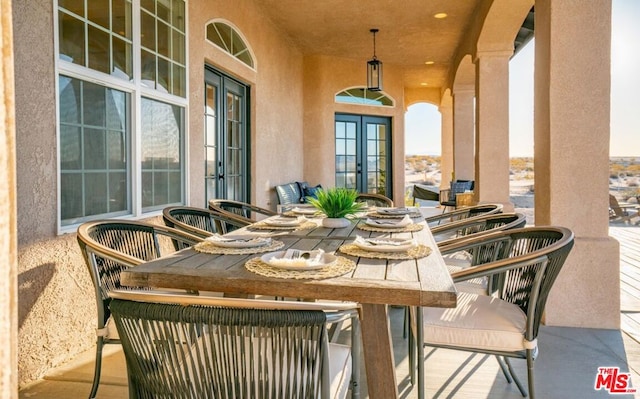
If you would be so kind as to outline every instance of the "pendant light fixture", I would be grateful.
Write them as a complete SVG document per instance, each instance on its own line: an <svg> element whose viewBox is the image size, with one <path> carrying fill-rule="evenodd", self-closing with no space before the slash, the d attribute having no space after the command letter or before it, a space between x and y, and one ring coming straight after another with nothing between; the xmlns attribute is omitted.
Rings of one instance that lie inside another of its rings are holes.
<svg viewBox="0 0 640 399"><path fill-rule="evenodd" d="M372 91L382 91L382 62L377 59L375 49L375 35L379 30L374 28L369 31L373 34L373 55L372 59L367 62L367 90Z"/></svg>

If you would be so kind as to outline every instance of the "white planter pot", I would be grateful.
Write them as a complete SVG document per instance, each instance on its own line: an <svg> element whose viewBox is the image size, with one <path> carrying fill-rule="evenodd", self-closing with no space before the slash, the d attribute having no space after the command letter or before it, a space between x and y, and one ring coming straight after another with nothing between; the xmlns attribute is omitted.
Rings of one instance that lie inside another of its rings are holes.
<svg viewBox="0 0 640 399"><path fill-rule="evenodd" d="M323 227L332 228L344 228L350 225L350 220L345 218L325 218L323 219L322 220L322 225Z"/></svg>

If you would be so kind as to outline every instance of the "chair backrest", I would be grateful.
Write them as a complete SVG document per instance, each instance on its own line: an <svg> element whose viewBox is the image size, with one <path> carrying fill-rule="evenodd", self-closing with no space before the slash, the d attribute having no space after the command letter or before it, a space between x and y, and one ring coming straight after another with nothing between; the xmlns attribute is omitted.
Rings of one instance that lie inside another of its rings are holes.
<svg viewBox="0 0 640 399"><path fill-rule="evenodd" d="M259 214L265 216L271 216L276 215L276 212L247 203L239 201L220 199L213 199L209 201L209 209L216 212L229 216L240 221L244 221L250 223L257 221L254 214Z"/></svg>
<svg viewBox="0 0 640 399"><path fill-rule="evenodd" d="M205 238L214 234L224 234L235 229L248 225L248 223L235 219L230 218L223 214L205 209L191 207L175 206L163 209L163 220L168 227L175 228L182 230L199 237Z"/></svg>
<svg viewBox="0 0 640 399"><path fill-rule="evenodd" d="M431 231L440 248L449 244L457 239L464 238L472 238L488 232L518 228L523 228L526 224L526 215L519 213L512 213L510 214L492 214L469 218L439 225L431 228Z"/></svg>
<svg viewBox="0 0 640 399"><path fill-rule="evenodd" d="M502 299L517 305L527 314L528 321L526 337L529 342L537 337L539 326L549 293L574 243L574 234L568 228L548 226L549 227L528 227L486 234L475 238L463 239L440 252L452 253L463 249L473 254L472 266L483 265L479 268L467 268L452 274L453 281L457 282L482 275L490 275L493 287L490 291Z"/></svg>
<svg viewBox="0 0 640 399"><path fill-rule="evenodd" d="M365 202L368 206L385 207L393 207L394 205L393 201L389 198L383 195L375 193L359 193L356 198L356 202Z"/></svg>
<svg viewBox="0 0 640 399"><path fill-rule="evenodd" d="M451 201L456 201L456 195L462 193L466 192L467 190L471 190L473 183L474 182L468 181L454 181L450 183L449 197L448 200Z"/></svg>
<svg viewBox="0 0 640 399"><path fill-rule="evenodd" d="M503 205L499 204L484 204L480 205L465 207L441 214L432 216L425 219L429 226L432 226L464 219L486 215L502 213Z"/></svg>
<svg viewBox="0 0 640 399"><path fill-rule="evenodd" d="M100 322L105 323L108 318L108 311L106 307L109 301L108 294L111 290L125 288L120 283L120 277L122 270L157 258L166 253L191 246L201 241L198 237L171 228L134 221L106 220L83 223L77 229L77 240L86 263L94 285Z"/></svg>
<svg viewBox="0 0 640 399"><path fill-rule="evenodd" d="M439 201L439 192L434 191L425 186L420 185L416 183L413 187L412 197L413 195L413 204L415 205L418 200L435 201Z"/></svg>
<svg viewBox="0 0 640 399"><path fill-rule="evenodd" d="M142 292L114 291L111 308L121 340L126 359L131 391L141 398L169 397L174 398L254 398L271 397L275 392L284 397L329 398L327 314L317 306L290 305L285 301L267 301L180 295L155 295Z"/></svg>
<svg viewBox="0 0 640 399"><path fill-rule="evenodd" d="M296 204L301 203L303 194L302 193L300 186L297 182L293 182L295 183L291 183L280 185L278 185L275 187L279 202L280 205Z"/></svg>

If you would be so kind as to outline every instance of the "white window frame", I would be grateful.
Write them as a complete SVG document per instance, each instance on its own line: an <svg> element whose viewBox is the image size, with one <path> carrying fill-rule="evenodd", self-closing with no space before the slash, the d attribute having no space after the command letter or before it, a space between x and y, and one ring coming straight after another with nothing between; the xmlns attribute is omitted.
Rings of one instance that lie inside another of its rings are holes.
<svg viewBox="0 0 640 399"><path fill-rule="evenodd" d="M135 220L161 215L161 210L142 213L142 189L141 184L142 174L140 162L141 158L141 116L139 112L141 105L141 98L144 97L182 107L184 111L182 140L183 150L181 154L183 158L182 172L184 177L182 188L182 195L184 202L188 203L189 183L189 136L188 132L189 120L189 54L188 45L189 35L188 0L185 0L185 60L186 64L185 89L186 97L184 98L152 89L141 84L140 25L140 0L132 0L132 43L133 81L126 81L98 71L59 59L59 34L58 1L54 0L54 57L55 79L56 140L57 191L56 195L57 207L57 235L75 232L81 223L66 225L62 226L61 211L61 186L60 129L59 76L63 75L101 85L129 93L131 101L130 110L131 131L127 138L130 142L130 168L131 214L118 218Z"/></svg>

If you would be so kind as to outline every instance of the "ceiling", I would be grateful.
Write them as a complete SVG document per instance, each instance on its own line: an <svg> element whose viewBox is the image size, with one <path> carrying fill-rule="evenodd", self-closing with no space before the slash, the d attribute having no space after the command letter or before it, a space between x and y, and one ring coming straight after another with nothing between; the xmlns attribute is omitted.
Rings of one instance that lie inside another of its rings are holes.
<svg viewBox="0 0 640 399"><path fill-rule="evenodd" d="M265 14L290 37L291 41L305 54L319 54L356 59L364 63L373 56L373 40L370 28L379 28L376 38L376 55L386 65L402 66L404 72L404 85L409 88L426 87L443 87L448 77L452 60L467 27L471 24L475 10L481 0L341 0L261 0ZM439 13L447 13L447 18L439 19L433 16ZM433 61L433 65L425 65L426 61Z"/></svg>

